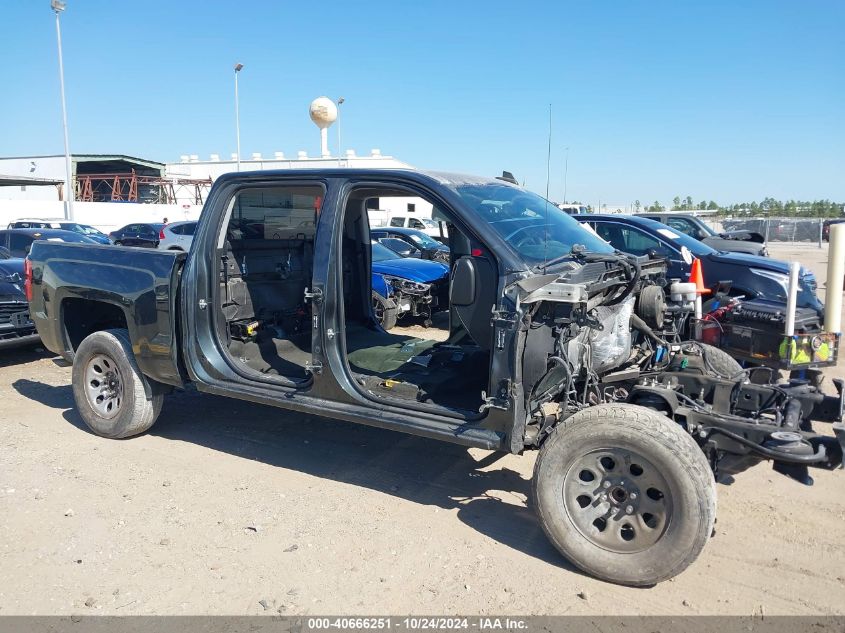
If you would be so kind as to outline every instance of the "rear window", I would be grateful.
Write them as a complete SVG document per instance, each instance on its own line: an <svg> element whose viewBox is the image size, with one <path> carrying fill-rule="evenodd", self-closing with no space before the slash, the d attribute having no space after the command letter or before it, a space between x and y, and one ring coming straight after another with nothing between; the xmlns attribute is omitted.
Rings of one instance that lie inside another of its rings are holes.
<svg viewBox="0 0 845 633"><path fill-rule="evenodd" d="M322 186L304 185L285 186L249 189L239 191L235 200L229 226L229 237L236 239L302 239L313 240L316 232L316 219L322 204L324 192Z"/></svg>

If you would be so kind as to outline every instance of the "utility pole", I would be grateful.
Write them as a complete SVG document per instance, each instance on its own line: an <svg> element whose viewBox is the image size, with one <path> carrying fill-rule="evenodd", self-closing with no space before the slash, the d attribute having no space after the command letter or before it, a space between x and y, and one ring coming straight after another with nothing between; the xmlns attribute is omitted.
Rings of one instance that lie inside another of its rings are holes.
<svg viewBox="0 0 845 633"><path fill-rule="evenodd" d="M337 141L338 149L337 147L338 157L338 166L341 166L342 147L341 142L341 124L340 107L345 101L345 97L340 97L337 101L337 106L338 114L336 122L337 128Z"/></svg>
<svg viewBox="0 0 845 633"><path fill-rule="evenodd" d="M60 13L66 9L66 3L60 0L51 0L51 7L55 14L60 84L65 158L66 182L64 213L65 219L74 220L73 205L75 194L70 153L64 79L62 47L60 21Z"/></svg>
<svg viewBox="0 0 845 633"><path fill-rule="evenodd" d="M241 158L240 135L239 112L238 76L244 65L241 63L236 63L234 67L234 82L235 98L236 132L237 169L238 173L241 169Z"/></svg>
<svg viewBox="0 0 845 633"><path fill-rule="evenodd" d="M568 169L568 165L569 147L566 147L565 150L566 154L565 155L565 165L564 188L564 201L563 199L564 204L567 203L567 191Z"/></svg>

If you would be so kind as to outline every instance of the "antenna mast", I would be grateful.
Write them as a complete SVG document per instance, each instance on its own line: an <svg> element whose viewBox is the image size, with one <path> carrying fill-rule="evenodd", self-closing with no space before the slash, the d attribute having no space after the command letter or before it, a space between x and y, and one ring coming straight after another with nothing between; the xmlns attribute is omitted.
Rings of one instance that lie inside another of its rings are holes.
<svg viewBox="0 0 845 633"><path fill-rule="evenodd" d="M545 273L547 258L547 249L549 238L548 232L549 220L549 203L550 171L550 163L552 140L552 105L550 102L549 109L548 147L547 150L547 175L545 197L546 202L545 211L544 241L543 260L544 262L543 269Z"/></svg>

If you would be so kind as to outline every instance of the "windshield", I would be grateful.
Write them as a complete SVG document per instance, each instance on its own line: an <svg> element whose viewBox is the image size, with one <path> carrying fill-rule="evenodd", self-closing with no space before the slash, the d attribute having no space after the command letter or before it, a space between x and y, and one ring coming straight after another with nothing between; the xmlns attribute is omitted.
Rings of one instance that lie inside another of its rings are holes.
<svg viewBox="0 0 845 633"><path fill-rule="evenodd" d="M382 245L376 242L371 242L372 256L372 261L375 262L397 259L398 257L397 253Z"/></svg>
<svg viewBox="0 0 845 633"><path fill-rule="evenodd" d="M49 241L59 241L73 243L89 243L93 241L89 238L80 234L76 234L70 231L66 231L59 234L51 233L33 236L37 239Z"/></svg>
<svg viewBox="0 0 845 633"><path fill-rule="evenodd" d="M90 235L103 236L104 234L100 231L91 226L78 224L71 224L69 225L64 225L63 228L71 231L85 235Z"/></svg>
<svg viewBox="0 0 845 633"><path fill-rule="evenodd" d="M649 221L649 228L670 244L675 246L679 251L681 247L686 247L691 253L697 257L702 257L716 252L713 248L696 239L685 234L654 221Z"/></svg>
<svg viewBox="0 0 845 633"><path fill-rule="evenodd" d="M614 249L604 241L583 227L574 219L555 205L540 196L522 189L502 184L489 183L481 185L462 185L455 188L463 200L508 243L511 248L529 264L538 264L568 255L576 244L582 246L589 251L601 253L611 253Z"/></svg>
<svg viewBox="0 0 845 633"><path fill-rule="evenodd" d="M409 233L408 235L411 240L424 248L439 248L441 245L441 243L424 233Z"/></svg>

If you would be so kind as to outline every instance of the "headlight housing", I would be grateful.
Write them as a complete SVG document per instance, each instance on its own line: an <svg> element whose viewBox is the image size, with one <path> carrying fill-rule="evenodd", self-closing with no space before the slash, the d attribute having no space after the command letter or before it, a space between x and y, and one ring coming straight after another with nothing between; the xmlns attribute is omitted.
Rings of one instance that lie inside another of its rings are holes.
<svg viewBox="0 0 845 633"><path fill-rule="evenodd" d="M415 294L419 295L427 293L431 289L431 284L418 282L390 275L384 275L385 278L394 289L410 294Z"/></svg>
<svg viewBox="0 0 845 633"><path fill-rule="evenodd" d="M783 273L763 269L751 268L750 271L754 274L771 280L777 283L782 289L785 297L788 294L789 276Z"/></svg>

